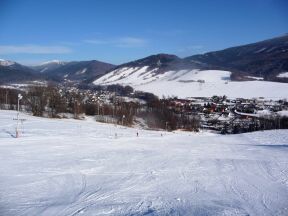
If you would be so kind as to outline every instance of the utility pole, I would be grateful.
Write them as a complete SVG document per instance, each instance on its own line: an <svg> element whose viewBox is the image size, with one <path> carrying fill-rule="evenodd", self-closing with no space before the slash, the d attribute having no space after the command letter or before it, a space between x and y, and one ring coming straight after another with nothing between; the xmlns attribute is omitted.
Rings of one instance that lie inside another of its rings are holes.
<svg viewBox="0 0 288 216"><path fill-rule="evenodd" d="M168 131L168 122L166 122L166 131Z"/></svg>
<svg viewBox="0 0 288 216"><path fill-rule="evenodd" d="M6 107L8 104L8 90L6 90Z"/></svg>
<svg viewBox="0 0 288 216"><path fill-rule="evenodd" d="M20 100L22 99L22 95L20 94L18 94L18 101L17 106L18 104L17 109L17 117L16 132L16 138L20 137L19 136L19 114Z"/></svg>
<svg viewBox="0 0 288 216"><path fill-rule="evenodd" d="M113 101L112 112L112 123L115 123L114 118L115 113L114 115L115 110L114 112L115 106L114 102Z"/></svg>
<svg viewBox="0 0 288 216"><path fill-rule="evenodd" d="M124 124L125 114L124 116L123 114L122 121L122 127Z"/></svg>

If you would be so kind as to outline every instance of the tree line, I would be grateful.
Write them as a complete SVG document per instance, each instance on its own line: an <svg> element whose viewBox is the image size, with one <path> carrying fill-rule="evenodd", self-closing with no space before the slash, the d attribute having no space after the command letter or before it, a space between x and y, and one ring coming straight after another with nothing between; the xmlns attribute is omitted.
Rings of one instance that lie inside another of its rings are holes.
<svg viewBox="0 0 288 216"><path fill-rule="evenodd" d="M125 95L133 93L133 97L146 101L145 105L138 102L126 101L120 97L111 97L109 103L104 103L98 100L95 101L87 100L87 95L76 91L68 91L56 86L30 86L26 91L22 91L15 89L0 88L0 108L15 110L17 109L17 96L20 92L23 96L20 105L20 110L24 110L31 113L35 116L43 116L53 118L61 117L60 113L71 113L76 119L80 118L81 114L96 116L97 121L118 124L122 124L127 126L131 126L137 117L144 119L150 128L159 128L169 130L173 130L180 129L197 131L200 126L200 120L198 116L188 116L176 114L174 111L168 108L168 100L165 99L161 100L151 93L139 92L135 92L129 87L119 87L118 85L107 87L111 92L122 92L121 94Z"/></svg>

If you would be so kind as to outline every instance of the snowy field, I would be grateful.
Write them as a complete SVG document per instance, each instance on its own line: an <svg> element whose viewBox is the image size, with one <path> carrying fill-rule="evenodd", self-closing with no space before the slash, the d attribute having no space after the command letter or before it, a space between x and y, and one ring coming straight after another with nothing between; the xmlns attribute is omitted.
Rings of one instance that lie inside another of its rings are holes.
<svg viewBox="0 0 288 216"><path fill-rule="evenodd" d="M129 85L133 87L134 89L153 93L159 97L166 96L178 96L179 98L194 97L210 97L214 95L225 95L231 98L246 98L263 97L271 99L279 99L288 98L287 92L288 90L288 84L284 83L263 81L258 81L264 78L258 77L252 77L258 80L250 81L244 81L240 82L230 80L230 76L231 72L218 70L203 70L205 71L192 70L168 71L162 74L157 74L157 69L149 70L147 65L146 67L124 68L115 70L105 75L94 81L94 84L99 85L107 85L114 84ZM204 83L197 82L200 80L205 81Z"/></svg>
<svg viewBox="0 0 288 216"><path fill-rule="evenodd" d="M196 134L183 132L170 133L139 130L139 137L136 136L136 129L127 128L105 124L97 123L90 119L85 121L75 120L54 120L21 115L28 120L24 124L24 133L20 139L13 138L16 123L12 119L17 115L14 111L0 111L0 216L32 216L119 215L201 215L231 215L288 216L288 130L281 130L222 136L206 132Z"/></svg>

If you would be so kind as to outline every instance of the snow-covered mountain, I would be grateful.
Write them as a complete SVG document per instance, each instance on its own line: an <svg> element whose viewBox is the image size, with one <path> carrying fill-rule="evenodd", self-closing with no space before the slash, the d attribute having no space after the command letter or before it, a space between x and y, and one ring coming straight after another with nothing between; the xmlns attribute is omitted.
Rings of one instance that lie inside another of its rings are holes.
<svg viewBox="0 0 288 216"><path fill-rule="evenodd" d="M39 79L40 77L39 75L35 74L35 72L30 68L26 66L20 64L16 62L8 60L0 59L0 83L19 82L29 81Z"/></svg>
<svg viewBox="0 0 288 216"><path fill-rule="evenodd" d="M66 62L54 60L35 66L29 68L12 61L0 60L0 82L10 82L16 79L22 80L31 79L31 76L39 76L46 80L51 80L59 82L69 81L78 83L85 82L89 83L94 81L95 84L106 85L116 83L130 85L140 90L148 90L157 94L188 96L205 96L213 94L224 94L238 96L248 96L277 96L282 97L287 88L285 84L277 83L271 83L270 81L284 82L288 83L288 35L247 45L229 48L221 51L211 52L204 54L191 56L186 58L180 58L174 55L162 54L154 55L117 66L107 63L94 60L90 61L76 61ZM240 83L234 81L244 81L246 82ZM7 70L12 72L6 73ZM245 85L245 89L241 88Z"/></svg>
<svg viewBox="0 0 288 216"><path fill-rule="evenodd" d="M10 66L15 64L15 62L8 60L0 59L0 66Z"/></svg>
<svg viewBox="0 0 288 216"><path fill-rule="evenodd" d="M288 77L286 73L288 70L288 36L284 36L252 44L231 48L221 51L208 53L201 55L197 55L182 59L176 56L164 54L155 55L121 65L93 82L97 85L107 85L114 84L129 85L133 87L137 90L141 90L151 92L159 96L166 95L182 97L199 96L225 95L233 97L244 97L248 98L255 97L287 98L288 84ZM287 83L272 82L270 81L279 81Z"/></svg>
<svg viewBox="0 0 288 216"><path fill-rule="evenodd" d="M35 66L32 68L46 77L46 79L52 80L60 82L67 81L77 82L81 82L92 79L104 74L109 70L115 66L111 64L94 60L90 61L76 61L66 62L57 60L54 60L43 63L39 66Z"/></svg>
<svg viewBox="0 0 288 216"><path fill-rule="evenodd" d="M163 81L177 81L190 82L194 81L197 82L201 77L194 75L198 73L199 68L203 68L203 65L194 63L187 64L179 58L177 56L165 54L159 54L128 63L119 66L110 72L101 77L94 82L94 84L99 85L119 84L136 86L150 84L148 83ZM193 81L192 78L194 77L189 76L190 72L195 76Z"/></svg>
<svg viewBox="0 0 288 216"><path fill-rule="evenodd" d="M36 66L32 66L33 69L41 73L44 73L52 71L68 63L63 61L57 60L52 60L50 61L44 62L41 64Z"/></svg>
<svg viewBox="0 0 288 216"><path fill-rule="evenodd" d="M51 64L52 66L52 64L57 65L63 65L67 62L59 60L50 60L52 61L47 61L42 63L41 65L47 65Z"/></svg>
<svg viewBox="0 0 288 216"><path fill-rule="evenodd" d="M171 70L166 72L158 73L159 69L155 68L150 70L148 65L142 67L120 68L105 75L94 81L94 84L99 85L107 85L114 84L129 85L138 90L154 93L160 97L165 96L177 96L181 98L192 97L210 97L214 95L226 95L234 98L239 97L250 98L255 97L278 98L287 98L288 83L284 83L263 81L231 81L230 76L232 72L219 70L201 70L197 69L191 70L180 70L176 71Z"/></svg>
<svg viewBox="0 0 288 216"><path fill-rule="evenodd" d="M114 84L129 85L138 90L150 92L162 97L163 95L168 96L177 96L181 98L192 97L200 97L198 96L209 97L215 95L226 95L230 97L242 97L249 98L256 97L279 98L287 98L288 83L282 83L263 81L262 82L260 77L252 77L253 81L235 81L231 80L232 71L220 70L210 70L210 66L203 64L185 60L183 60L175 56L161 54L152 56L136 61L119 66L115 69L94 81L94 85L109 85Z"/></svg>
<svg viewBox="0 0 288 216"><path fill-rule="evenodd" d="M275 81L288 82L288 77L279 76L279 74L283 73L288 71L288 33L286 35L259 42L241 46L234 47L226 49L220 51L210 52L205 54L188 57L184 60L192 61L195 62L195 61L215 66L221 67L233 72L232 77L233 80L247 80L247 76L254 77L261 77L267 81Z"/></svg>

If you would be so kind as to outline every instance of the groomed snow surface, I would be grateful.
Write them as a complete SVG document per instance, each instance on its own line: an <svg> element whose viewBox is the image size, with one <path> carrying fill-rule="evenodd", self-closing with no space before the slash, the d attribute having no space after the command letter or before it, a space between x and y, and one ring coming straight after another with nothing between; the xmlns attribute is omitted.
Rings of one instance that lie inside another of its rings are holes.
<svg viewBox="0 0 288 216"><path fill-rule="evenodd" d="M94 84L99 85L121 84L122 85L131 85L134 89L153 93L161 98L163 96L178 96L179 98L194 97L210 97L214 95L225 95L232 98L246 98L263 97L271 99L280 99L287 98L288 84L284 83L263 81L244 81L240 82L234 81L230 81L230 76L231 72L218 70L206 70L202 71L198 70L190 70L170 71L160 74L156 73L158 69L149 70L148 66L143 67L136 67L132 68L126 67L115 70L105 75L94 81Z"/></svg>
<svg viewBox="0 0 288 216"><path fill-rule="evenodd" d="M77 120L56 120L33 117L21 114L21 118L28 119L24 123L24 134L18 139L12 137L14 134L16 113L12 111L0 111L1 124L0 129L0 215L7 216L24 215L34 216L110 215L195 215L199 216L214 215L255 215L259 216L274 215L288 216L288 130L279 130L233 135L218 135L206 132L195 133L181 132L174 133L139 130L139 137L136 136L136 129L122 127L98 123L91 119L83 121Z"/></svg>

